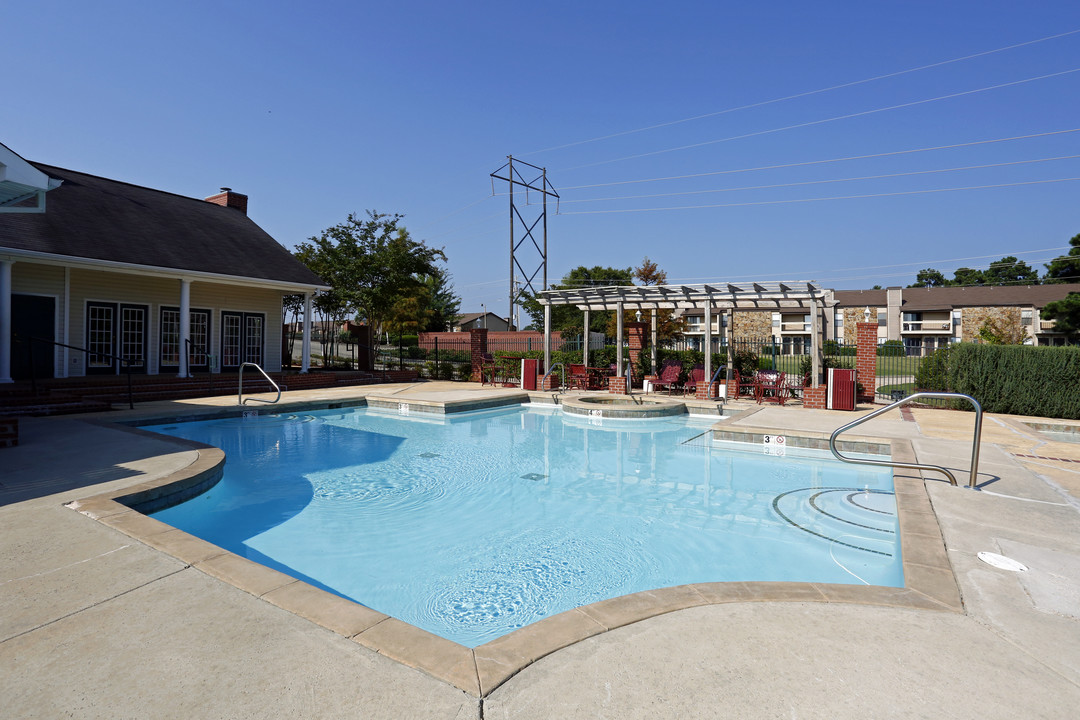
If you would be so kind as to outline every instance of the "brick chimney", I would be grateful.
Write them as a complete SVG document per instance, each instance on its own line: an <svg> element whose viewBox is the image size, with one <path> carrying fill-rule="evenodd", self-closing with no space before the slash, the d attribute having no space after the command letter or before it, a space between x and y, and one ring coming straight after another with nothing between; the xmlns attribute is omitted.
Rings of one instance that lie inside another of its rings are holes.
<svg viewBox="0 0 1080 720"><path fill-rule="evenodd" d="M238 209L246 215L247 211L248 197L249 196L233 192L229 187L221 187L221 193L205 198L206 201L217 205Z"/></svg>

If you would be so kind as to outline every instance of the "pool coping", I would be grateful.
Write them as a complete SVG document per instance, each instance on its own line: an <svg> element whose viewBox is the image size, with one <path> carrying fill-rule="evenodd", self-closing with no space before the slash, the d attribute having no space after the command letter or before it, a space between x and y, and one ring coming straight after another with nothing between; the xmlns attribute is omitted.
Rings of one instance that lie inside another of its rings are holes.
<svg viewBox="0 0 1080 720"><path fill-rule="evenodd" d="M893 469L905 586L901 588L800 582L723 582L690 584L639 592L593 603L554 615L471 649L249 560L148 516L134 507L150 511L197 494L221 478L226 454L219 448L116 423L99 424L168 441L198 454L194 462L170 475L67 503L67 506L209 575L401 663L443 681L475 697L483 698L535 661L592 636L674 611L707 605L741 602L801 602L859 604L954 613L963 612L962 599L923 479L917 471ZM910 440L853 435L842 448L854 452L874 452L866 448L889 448L893 458L901 462L917 462ZM749 426L732 427L726 422L714 426L717 439L759 443L764 434L776 434L775 429ZM828 446L828 433L789 430L784 432L792 447ZM334 403L298 403L289 410L346 405ZM237 416L236 408L212 413L212 417ZM175 421L167 419L139 419L139 424Z"/></svg>

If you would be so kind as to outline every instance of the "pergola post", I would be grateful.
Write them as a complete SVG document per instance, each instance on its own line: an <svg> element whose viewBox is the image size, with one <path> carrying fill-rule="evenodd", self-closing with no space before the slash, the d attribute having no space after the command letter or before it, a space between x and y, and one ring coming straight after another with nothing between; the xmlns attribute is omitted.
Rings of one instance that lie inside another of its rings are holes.
<svg viewBox="0 0 1080 720"><path fill-rule="evenodd" d="M658 327L658 308L652 308L650 315L651 332L650 339L650 365L653 374L658 374L657 361Z"/></svg>
<svg viewBox="0 0 1080 720"><path fill-rule="evenodd" d="M587 368L589 364L589 352L590 330L590 312L589 308L585 308L584 313L583 342L583 363Z"/></svg>
<svg viewBox="0 0 1080 720"><path fill-rule="evenodd" d="M812 299L811 304L812 320L811 324L812 330L811 336L812 344L812 387L816 388L820 386L822 359L821 330L820 323L821 313L816 299Z"/></svg>
<svg viewBox="0 0 1080 720"><path fill-rule="evenodd" d="M310 368L310 362L312 331L312 292L304 292L304 311L302 329L302 344L301 373L308 373ZM369 348L368 353L373 352ZM371 368L374 369L374 363Z"/></svg>
<svg viewBox="0 0 1080 720"><path fill-rule="evenodd" d="M616 368L616 373L617 377L624 377L623 356L622 350L624 328L623 321L623 313L624 309L623 302L619 301L616 305L617 319L617 328L616 351L617 355Z"/></svg>
<svg viewBox="0 0 1080 720"><path fill-rule="evenodd" d="M547 302L544 306L544 371L545 375L551 371L551 306Z"/></svg>
<svg viewBox="0 0 1080 720"><path fill-rule="evenodd" d="M733 378L734 344L734 323L733 321L734 309L729 307L726 312L727 357L725 379L726 383L729 387Z"/></svg>
<svg viewBox="0 0 1080 720"><path fill-rule="evenodd" d="M707 384L712 380L711 359L712 332L711 328L712 320L712 303L710 299L705 305L704 310L705 336L704 341L705 345L704 358L705 377L703 381Z"/></svg>

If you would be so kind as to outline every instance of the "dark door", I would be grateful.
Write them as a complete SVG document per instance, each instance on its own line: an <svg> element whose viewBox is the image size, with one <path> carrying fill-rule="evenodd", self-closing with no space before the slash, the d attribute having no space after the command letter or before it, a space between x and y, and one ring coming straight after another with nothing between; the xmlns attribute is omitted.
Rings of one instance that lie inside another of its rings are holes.
<svg viewBox="0 0 1080 720"><path fill-rule="evenodd" d="M31 369L38 379L54 377L55 357L55 346L44 342L32 342L33 365L31 365L31 337L51 340L55 340L55 298L28 295L12 294L12 331L21 341L12 343L11 371L13 380L31 379Z"/></svg>

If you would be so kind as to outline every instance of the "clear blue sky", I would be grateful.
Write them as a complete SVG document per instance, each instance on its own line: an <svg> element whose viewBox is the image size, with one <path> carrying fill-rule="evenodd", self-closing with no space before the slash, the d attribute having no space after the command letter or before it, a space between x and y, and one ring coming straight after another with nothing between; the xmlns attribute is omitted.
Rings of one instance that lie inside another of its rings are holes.
<svg viewBox="0 0 1080 720"><path fill-rule="evenodd" d="M249 215L289 248L358 211L398 212L414 236L444 249L464 310L508 311L508 205L504 184L493 189L488 176L512 155L544 167L562 197L561 214L549 216L549 281L578 265L636 266L648 255L676 282L813 279L838 289L909 284L920 268L982 267L1003 255L1016 255L1041 269L1080 229L1080 157L1080 121L1079 11L1076 0L1027 3L993 0L775 3L513 2L77 2L58 0L4 6L0 64L6 71L0 98L0 141L29 159L201 198L226 185L250 196ZM821 161L1039 134L1054 135L827 163ZM531 273L539 259L525 253L520 261Z"/></svg>

